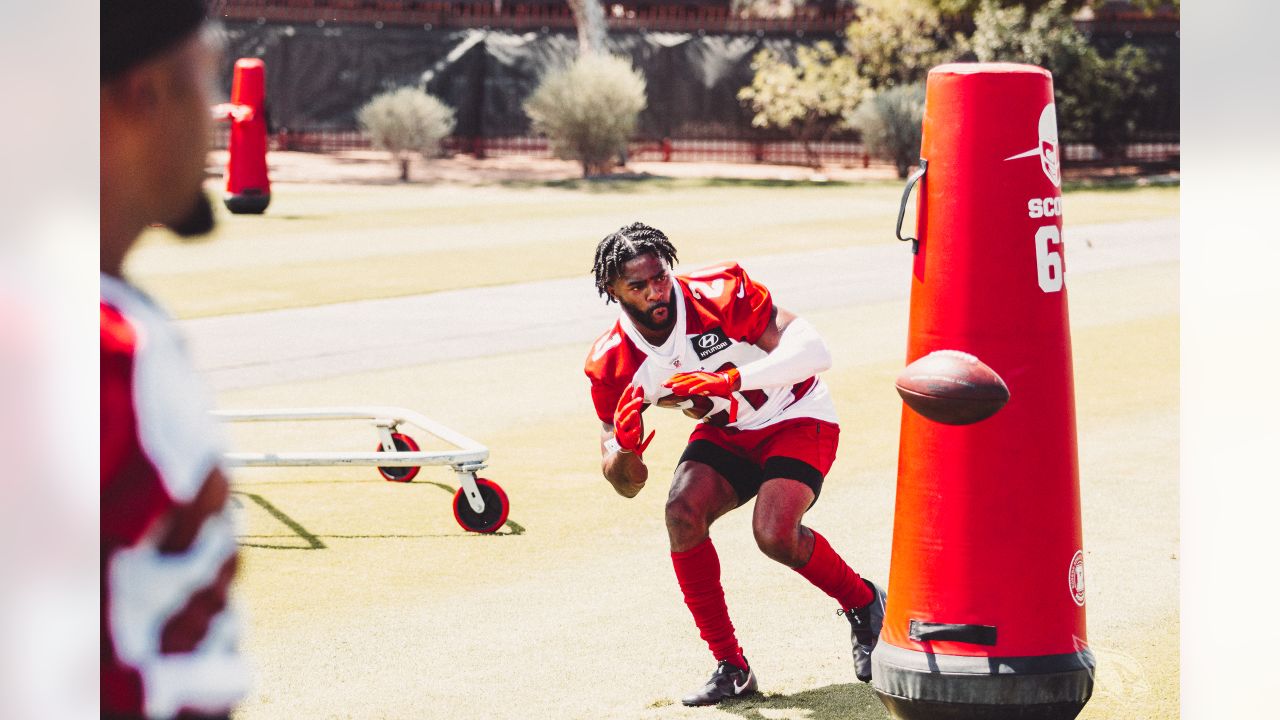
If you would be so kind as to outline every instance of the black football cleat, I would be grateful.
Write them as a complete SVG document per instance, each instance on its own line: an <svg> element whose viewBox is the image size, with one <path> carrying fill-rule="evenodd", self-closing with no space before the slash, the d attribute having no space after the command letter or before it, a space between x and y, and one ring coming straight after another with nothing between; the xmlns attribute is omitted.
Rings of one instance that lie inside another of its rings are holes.
<svg viewBox="0 0 1280 720"><path fill-rule="evenodd" d="M712 676L701 689L681 700L685 706L704 706L717 704L724 700L751 695L757 691L757 680L749 666L745 669L739 667L727 660L721 660Z"/></svg>
<svg viewBox="0 0 1280 720"><path fill-rule="evenodd" d="M870 682L872 678L871 654L878 642L885 614L886 593L864 578L863 582L873 591L873 599L868 604L861 607L837 612L846 616L851 626L851 637L856 679L864 682Z"/></svg>

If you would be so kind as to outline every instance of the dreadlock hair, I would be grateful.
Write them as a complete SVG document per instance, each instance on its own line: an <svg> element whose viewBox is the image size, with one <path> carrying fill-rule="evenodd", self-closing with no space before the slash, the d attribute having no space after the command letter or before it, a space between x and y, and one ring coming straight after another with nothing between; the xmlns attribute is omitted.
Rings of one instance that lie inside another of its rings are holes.
<svg viewBox="0 0 1280 720"><path fill-rule="evenodd" d="M676 250L665 234L655 228L639 222L634 222L605 237L601 240L596 249L593 270L597 289L600 295L606 297L606 304L615 300L608 295L607 289L621 274L623 266L632 259L644 254L653 254L670 267L675 265L677 258Z"/></svg>

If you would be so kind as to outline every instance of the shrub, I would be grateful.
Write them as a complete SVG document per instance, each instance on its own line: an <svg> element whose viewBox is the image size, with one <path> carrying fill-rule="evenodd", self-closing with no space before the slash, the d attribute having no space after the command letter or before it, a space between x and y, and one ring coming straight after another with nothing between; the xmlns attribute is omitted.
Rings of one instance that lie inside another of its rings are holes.
<svg viewBox="0 0 1280 720"><path fill-rule="evenodd" d="M855 113L852 123L862 132L864 141L873 155L892 158L900 178L905 178L918 163L921 146L925 95L925 87L921 82L909 85L899 85L878 92Z"/></svg>
<svg viewBox="0 0 1280 720"><path fill-rule="evenodd" d="M569 68L548 73L523 106L535 132L547 136L555 157L581 162L585 177L607 172L618 155L624 150L635 129L639 114L646 106L646 84L643 76L624 59L602 54L581 55Z"/></svg>
<svg viewBox="0 0 1280 720"><path fill-rule="evenodd" d="M1125 44L1110 58L1103 58L1076 28L1062 0L1052 0L1032 14L1021 7L1000 8L993 0L984 0L975 16L975 29L972 39L973 49L979 60L1022 62L1041 66L1053 73L1056 106L1065 141L1092 142L1105 157L1119 155L1134 133L1141 105L1154 95L1155 89L1147 80L1158 67L1143 49Z"/></svg>
<svg viewBox="0 0 1280 720"><path fill-rule="evenodd" d="M455 127L454 111L437 98L414 87L403 87L375 96L357 112L357 118L362 128L370 137L375 146L389 151L400 164L402 181L409 180L409 162L411 154L416 152L427 158L439 155L440 141L449 135Z"/></svg>
<svg viewBox="0 0 1280 720"><path fill-rule="evenodd" d="M929 0L930 4L934 5L945 15L954 19L972 19L985 0ZM1005 7L1019 6L1028 10L1033 11L1042 7L1050 0L996 0L1000 6ZM1088 4L1092 4L1096 7L1105 4L1105 0L1067 0L1064 6L1064 10L1069 13L1073 13ZM1137 5L1141 3L1157 5L1169 0L1129 0L1131 5ZM1179 0L1171 0L1176 4Z"/></svg>
<svg viewBox="0 0 1280 720"><path fill-rule="evenodd" d="M938 64L952 60L966 49L963 36L949 36L942 22L939 11L926 0L861 0L856 11L858 19L845 29L846 46L857 64L858 73L869 82L873 89L909 84L924 80L929 69Z"/></svg>
<svg viewBox="0 0 1280 720"><path fill-rule="evenodd" d="M863 98L867 85L857 74L852 56L838 53L830 42L821 41L812 46L801 46L796 49L796 61L794 65L771 49L762 50L753 58L752 68L755 72L752 84L741 89L738 94L739 99L749 104L755 114L752 120L752 126L789 130L802 144L811 165L816 167L820 164L811 142L827 138L833 130L847 126L850 118Z"/></svg>

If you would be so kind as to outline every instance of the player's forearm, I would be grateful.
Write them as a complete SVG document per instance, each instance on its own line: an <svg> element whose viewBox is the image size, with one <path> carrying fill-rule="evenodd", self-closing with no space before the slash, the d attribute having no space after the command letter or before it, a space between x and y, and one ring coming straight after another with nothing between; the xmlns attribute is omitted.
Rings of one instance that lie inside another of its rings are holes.
<svg viewBox="0 0 1280 720"><path fill-rule="evenodd" d="M602 463L602 470L605 477L619 494L628 498L635 497L643 487L647 480L648 470L642 459L634 453L619 450L606 453Z"/></svg>
<svg viewBox="0 0 1280 720"><path fill-rule="evenodd" d="M745 390L790 385L803 381L830 368L832 363L830 352L820 334L803 318L796 317L790 321L782 331L776 346L767 356L738 368L740 379L740 389Z"/></svg>

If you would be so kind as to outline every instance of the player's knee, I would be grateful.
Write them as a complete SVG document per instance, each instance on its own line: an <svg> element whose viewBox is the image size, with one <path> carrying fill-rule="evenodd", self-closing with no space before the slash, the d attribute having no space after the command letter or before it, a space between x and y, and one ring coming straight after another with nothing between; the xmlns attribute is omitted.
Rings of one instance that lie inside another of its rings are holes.
<svg viewBox="0 0 1280 720"><path fill-rule="evenodd" d="M759 548L765 555L778 562L792 566L803 564L804 559L800 557L801 544L798 529L784 525L766 522L755 522L753 526L754 537Z"/></svg>
<svg viewBox="0 0 1280 720"><path fill-rule="evenodd" d="M706 514L685 498L680 496L668 499L665 509L666 524L669 532L673 538L688 538L705 535L707 531L707 525Z"/></svg>

